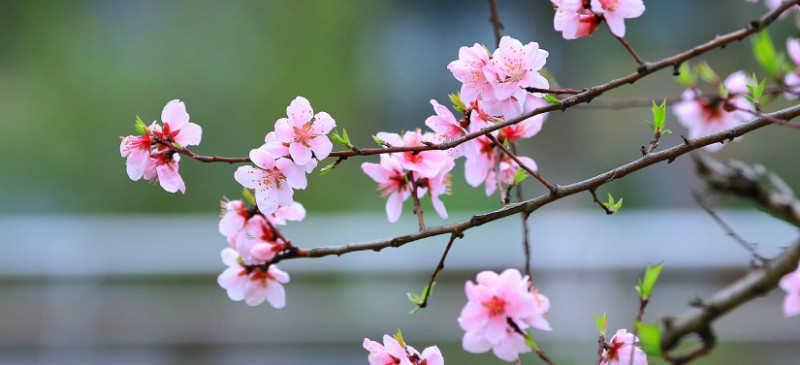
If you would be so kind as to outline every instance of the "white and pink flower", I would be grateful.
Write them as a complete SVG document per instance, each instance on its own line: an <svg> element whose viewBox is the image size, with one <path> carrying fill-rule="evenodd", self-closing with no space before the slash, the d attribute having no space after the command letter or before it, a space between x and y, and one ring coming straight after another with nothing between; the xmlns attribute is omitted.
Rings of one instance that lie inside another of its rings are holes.
<svg viewBox="0 0 800 365"><path fill-rule="evenodd" d="M784 300L783 311L784 316L787 317L795 316L800 314L800 266L797 269L781 278L779 285L787 294Z"/></svg>
<svg viewBox="0 0 800 365"><path fill-rule="evenodd" d="M169 101L162 111L161 116L163 127L156 124L152 125L150 129L153 135L168 143L176 142L183 146L199 145L202 137L202 129L198 124L188 122L190 118L186 110L185 104L177 99ZM160 150L166 149L164 145L159 145Z"/></svg>
<svg viewBox="0 0 800 365"><path fill-rule="evenodd" d="M725 107L726 102L737 108L751 109L752 105L742 96L748 92L746 86L748 82L747 78L742 70L730 75L723 83L729 94L726 98L719 96L704 97L698 89L687 89L682 96L682 101L673 106L673 111L679 122L688 129L689 138L698 138L726 128L730 128L747 120L751 116L746 112L739 110L727 111ZM722 144L712 144L704 147L707 151L714 152L722 148Z"/></svg>
<svg viewBox="0 0 800 365"><path fill-rule="evenodd" d="M449 161L448 164L443 167L437 175L431 178L415 177L419 186L423 189L420 195L424 195L425 191L429 192L434 209L440 217L446 219L448 214L443 202L440 199L440 195L452 195L451 188L452 184L450 171L452 170L455 165L455 161Z"/></svg>
<svg viewBox="0 0 800 365"><path fill-rule="evenodd" d="M491 196L497 188L498 182L503 185L508 185L512 183L517 172L521 168L517 162L506 156L503 156L498 166L499 174L499 179L496 175L494 169L489 169L485 183L485 191L487 196ZM531 158L524 156L516 156L524 165L537 172L538 168L536 162Z"/></svg>
<svg viewBox="0 0 800 365"><path fill-rule="evenodd" d="M642 15L645 10L645 6L642 0L591 0L591 10L597 14L601 14L607 23L612 33L618 37L625 37L625 19L636 18Z"/></svg>
<svg viewBox="0 0 800 365"><path fill-rule="evenodd" d="M574 39L590 35L598 28L602 21L602 17L598 16L584 6L584 0L550 0L556 8L556 13L554 19L554 29L562 33L563 39Z"/></svg>
<svg viewBox="0 0 800 365"><path fill-rule="evenodd" d="M444 365L443 357L437 346L431 346L425 349L421 354L413 347L402 344L395 339L387 335L383 335L383 344L365 338L363 342L363 348L370 352L368 359L370 365L414 365L418 364L431 365Z"/></svg>
<svg viewBox="0 0 800 365"><path fill-rule="evenodd" d="M438 150L428 150L416 153L411 151L396 153L393 154L397 159L402 167L410 171L414 171L423 177L433 177L438 174L443 167L454 158L444 151ZM422 146L426 144L422 142L430 142L433 138L432 134L428 139L418 128L417 130L405 132L402 137L396 133L379 132L376 136L387 143L394 147L401 147Z"/></svg>
<svg viewBox="0 0 800 365"><path fill-rule="evenodd" d="M316 165L316 160L310 160L304 165L299 165L291 160L282 157L277 159L266 150L261 148L251 150L250 159L258 167L248 166L239 167L234 174L235 180L245 187L254 190L257 204L261 213L267 215L274 213L280 206L290 206L293 202L293 189L304 189L307 184L306 173L311 171Z"/></svg>
<svg viewBox="0 0 800 365"><path fill-rule="evenodd" d="M229 267L218 276L217 282L227 293L230 299L236 301L244 300L249 306L255 306L267 301L275 308L283 308L285 304L285 291L282 284L288 283L290 278L287 273L279 269L274 265L270 265L266 272L257 267L248 268L243 265L237 252L230 248L224 248L221 253L223 263Z"/></svg>
<svg viewBox="0 0 800 365"><path fill-rule="evenodd" d="M447 67L453 74L457 80L463 83L461 89L460 95L463 102L467 104L477 100L489 93L493 93L484 69L489 62L491 56L485 46L476 43L471 47L462 46L459 50L459 59L451 62Z"/></svg>
<svg viewBox="0 0 800 365"><path fill-rule="evenodd" d="M531 42L524 45L518 40L505 35L501 39L498 49L494 51L492 59L485 68L488 81L494 89L494 97L499 100L505 100L513 97L521 106L524 101L526 93L525 88L531 87L545 89L549 88L549 82L539 72L546 62L548 52L539 48L538 42Z"/></svg>
<svg viewBox="0 0 800 365"><path fill-rule="evenodd" d="M180 155L173 153L169 150L164 152L152 153L148 159L147 164L143 172L143 176L146 180L158 182L167 192L174 193L178 191L185 194L185 184L178 171L179 167Z"/></svg>
<svg viewBox="0 0 800 365"><path fill-rule="evenodd" d="M383 189L380 197L388 197L386 205L386 211L389 222L396 222L401 214L403 202L410 197L411 191L411 186L406 173L397 158L383 153L380 157L380 164L366 162L361 165L363 171L378 184L378 189Z"/></svg>
<svg viewBox="0 0 800 365"><path fill-rule="evenodd" d="M123 138L120 147L121 157L126 157L126 170L130 179L134 181L141 179L147 166L151 151L152 145L152 141L150 135L140 135L138 136L127 136Z"/></svg>
<svg viewBox="0 0 800 365"><path fill-rule="evenodd" d="M508 269L499 275L490 271L480 272L477 276L477 284L467 280L465 289L468 300L458 319L460 327L466 331L462 343L464 350L475 353L482 353L491 349L498 358L507 361L514 361L520 353L526 353L532 350L525 342L525 331L531 327L548 331L552 329L544 318L549 307L548 299L536 291L535 295L528 290L528 278L515 269Z"/></svg>
<svg viewBox="0 0 800 365"><path fill-rule="evenodd" d="M326 158L332 150L332 144L326 135L336 126L334 119L327 112L321 112L314 115L313 110L308 100L301 96L297 96L287 108L288 118L279 119L275 124L275 139L288 145L289 154L297 165L305 165L312 159L312 151L318 160Z"/></svg>
<svg viewBox="0 0 800 365"><path fill-rule="evenodd" d="M425 124L435 132L435 138L440 142L444 142L460 138L467 134L468 119L464 119L458 122L453 114L447 107L440 104L435 100L431 99L430 103L434 106L434 110L437 114L426 119ZM453 159L463 156L464 143L462 143L447 151Z"/></svg>
<svg viewBox="0 0 800 365"><path fill-rule="evenodd" d="M603 351L602 356L603 360L602 364L613 365L648 365L646 354L634 344L640 340L631 333L629 333L624 329L619 329L608 344L608 348Z"/></svg>

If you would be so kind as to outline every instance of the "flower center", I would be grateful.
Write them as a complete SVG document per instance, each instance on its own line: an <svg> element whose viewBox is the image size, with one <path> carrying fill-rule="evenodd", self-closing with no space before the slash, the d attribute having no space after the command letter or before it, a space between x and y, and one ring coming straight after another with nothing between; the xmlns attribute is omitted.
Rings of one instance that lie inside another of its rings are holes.
<svg viewBox="0 0 800 365"><path fill-rule="evenodd" d="M495 297L497 296L493 296L489 301L482 303L484 307L486 307L489 312L489 316L494 316L503 315L505 312L504 308L505 304L505 300Z"/></svg>

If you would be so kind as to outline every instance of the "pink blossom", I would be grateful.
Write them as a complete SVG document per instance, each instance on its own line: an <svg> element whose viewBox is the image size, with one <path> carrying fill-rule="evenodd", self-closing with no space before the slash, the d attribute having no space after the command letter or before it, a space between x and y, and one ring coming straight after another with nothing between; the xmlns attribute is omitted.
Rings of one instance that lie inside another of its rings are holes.
<svg viewBox="0 0 800 365"><path fill-rule="evenodd" d="M447 67L453 74L456 79L463 83L460 92L462 101L466 103L472 102L480 98L481 96L491 92L491 88L485 74L484 70L485 66L489 63L490 55L487 48L480 44L476 43L471 47L462 46L459 51L459 59L451 62Z"/></svg>
<svg viewBox="0 0 800 365"><path fill-rule="evenodd" d="M147 166L150 154L152 143L150 135L140 135L138 136L128 136L123 138L120 147L121 156L127 158L126 163L126 167L127 173L130 179L135 181L141 179Z"/></svg>
<svg viewBox="0 0 800 365"><path fill-rule="evenodd" d="M500 184L507 185L511 184L513 181L518 169L520 168L517 162L504 155L498 167L500 177L498 180L497 176L493 168L490 168L485 183L485 191L487 196L491 196L497 188L497 184L499 180ZM538 169L538 168L534 160L528 157L522 156L517 156L524 165L535 171Z"/></svg>
<svg viewBox="0 0 800 365"><path fill-rule="evenodd" d="M221 253L223 263L229 267L218 276L217 282L222 288L227 290L228 297L235 301L244 300L250 306L256 306L267 300L274 308L281 308L285 306L285 291L282 284L289 283L289 275L272 264L266 271L256 267L249 269L240 262L240 258L236 251L230 248L224 248Z"/></svg>
<svg viewBox="0 0 800 365"><path fill-rule="evenodd" d="M499 275L490 271L480 272L477 276L477 284L467 281L465 290L468 300L458 319L459 325L466 331L462 343L464 350L475 353L482 353L491 349L498 358L507 361L514 361L520 353L530 352L531 348L525 342L524 332L531 327L550 331L550 326L543 317L549 307L549 301L545 303L546 298L537 292L536 295L528 291L528 278L515 269L508 269Z"/></svg>
<svg viewBox="0 0 800 365"><path fill-rule="evenodd" d="M226 237L232 236L238 233L244 226L250 215L249 211L245 206L243 200L234 200L221 203L222 211L223 215L218 225L219 232Z"/></svg>
<svg viewBox="0 0 800 365"><path fill-rule="evenodd" d="M327 112L320 112L313 116L313 110L308 100L301 96L297 96L286 109L288 118L279 119L275 124L275 135L277 140L288 144L289 152L294 162L300 165L305 165L312 159L312 150L318 161L326 158L332 150L332 144L326 135L335 127L335 121Z"/></svg>
<svg viewBox="0 0 800 365"><path fill-rule="evenodd" d="M487 77L493 88L496 99L503 100L513 97L521 104L524 100L526 93L525 88L530 87L547 89L550 83L538 71L545 65L548 52L540 49L538 43L533 42L523 45L520 41L505 35L501 39L498 49L493 53L493 57L486 68Z"/></svg>
<svg viewBox="0 0 800 365"><path fill-rule="evenodd" d="M790 57L798 67L793 71L787 73L784 78L784 83L789 91L784 93L785 97L790 100L798 98L797 97L800 92L800 39L790 38L787 41L787 50Z"/></svg>
<svg viewBox="0 0 800 365"><path fill-rule="evenodd" d="M285 245L277 243L277 238L272 229L268 226L265 218L261 215L256 215L247 221L244 227L244 232L241 232L234 237L232 246L237 252L245 265L254 265L263 264L276 256L281 251L285 249Z"/></svg>
<svg viewBox="0 0 800 365"><path fill-rule="evenodd" d="M416 181L422 188L430 193L432 204L438 215L442 218L446 219L448 216L444 203L439 198L440 195L451 195L451 186L452 184L450 172L455 165L455 161L449 161L447 165L444 166L436 176L429 178L415 177Z"/></svg>
<svg viewBox="0 0 800 365"><path fill-rule="evenodd" d="M234 174L235 180L247 188L255 190L255 196L258 207L262 214L268 215L274 213L280 205L288 206L293 203L293 189L304 189L307 184L306 173L316 167L316 160L310 160L304 165L299 165L285 157L277 159L264 149L253 149L250 153L250 160L259 167L245 166L239 167Z"/></svg>
<svg viewBox="0 0 800 365"><path fill-rule="evenodd" d="M751 108L750 104L742 94L747 92L747 79L743 71L739 71L729 76L723 84L729 92L728 98L724 99L718 96L708 97L703 96L698 89L687 89L682 96L682 101L673 106L673 112L681 124L689 129L689 138L698 138L720 130L732 127L748 119L749 115L745 112L739 110L729 111L724 110L726 102L738 108ZM722 144L713 144L704 147L707 151L714 152L722 148Z"/></svg>
<svg viewBox="0 0 800 365"><path fill-rule="evenodd" d="M625 28L624 19L635 18L639 17L646 10L642 0L591 0L591 9L594 13L601 14L608 24L612 34L618 37L625 37Z"/></svg>
<svg viewBox="0 0 800 365"><path fill-rule="evenodd" d="M161 115L161 119L163 123L163 128L157 125L151 126L151 131L153 135L167 142L177 142L184 146L199 145L202 135L202 129L199 125L189 122L189 115L186 111L185 104L177 99L169 101L163 109ZM160 145L158 149L165 149L165 146Z"/></svg>
<svg viewBox="0 0 800 365"><path fill-rule="evenodd" d="M780 287L787 292L784 302L783 311L785 317L791 317L800 314L800 267L795 270L795 271L784 276L779 283Z"/></svg>
<svg viewBox="0 0 800 365"><path fill-rule="evenodd" d="M529 118L516 124L502 128L497 138L502 141L507 139L510 143L517 143L520 139L529 138L535 135L541 130L543 123L546 119L548 113L542 113ZM536 109L548 104L545 100L530 93L528 93L524 105L523 113L528 113Z"/></svg>
<svg viewBox="0 0 800 365"><path fill-rule="evenodd" d="M288 206L279 206L275 212L271 215L268 215L267 218L271 223L278 225L285 225L287 220L292 221L302 221L306 215L306 211L303 205L299 203L295 202Z"/></svg>
<svg viewBox="0 0 800 365"><path fill-rule="evenodd" d="M380 157L380 164L366 162L361 165L363 171L375 181L379 183L378 189L384 189L380 196L387 197L386 210L389 222L396 222L401 214L403 202L410 196L410 191L411 187L406 174L401 164L396 157L383 154Z"/></svg>
<svg viewBox="0 0 800 365"><path fill-rule="evenodd" d="M395 339L385 334L383 340L383 345L377 342L365 338L363 342L363 348L370 352L368 359L370 365L444 365L443 357L437 346L431 346L425 349L421 354L411 346L404 346Z"/></svg>
<svg viewBox="0 0 800 365"><path fill-rule="evenodd" d="M441 142L453 140L460 138L467 134L466 128L469 121L466 118L458 122L452 112L446 107L440 104L435 100L431 99L430 103L434 106L434 110L437 114L426 119L425 124L433 130L436 134L436 138ZM463 155L464 144L461 144L448 151L452 158L457 158Z"/></svg>
<svg viewBox="0 0 800 365"><path fill-rule="evenodd" d="M550 0L556 8L556 14L554 18L554 30L562 32L563 39L574 39L592 34L599 26L602 20L602 17L597 16L588 9L584 7L584 0Z"/></svg>
<svg viewBox="0 0 800 365"><path fill-rule="evenodd" d="M157 153L152 153L149 158L146 166L143 172L143 176L146 180L153 181L157 181L167 192L174 193L178 191L185 193L185 185L178 171L178 163L181 156L170 151Z"/></svg>
<svg viewBox="0 0 800 365"><path fill-rule="evenodd" d="M608 344L609 348L603 351L602 355L604 364L613 365L648 365L646 354L634 343L640 341L633 334L629 333L624 329L619 329Z"/></svg>
<svg viewBox="0 0 800 365"><path fill-rule="evenodd" d="M477 187L485 180L495 158L497 153L493 143L487 136L479 136L473 140L465 149L466 160L465 165L465 177L470 186Z"/></svg>
<svg viewBox="0 0 800 365"><path fill-rule="evenodd" d="M453 158L445 152L440 150L430 150L416 153L410 151L393 154L397 159L402 167L408 170L417 172L421 177L432 177L438 174L441 169ZM427 139L418 128L417 130L405 132L402 137L399 134L382 132L377 133L377 137L395 147L401 147L420 146L424 145L423 141L430 142L431 137Z"/></svg>

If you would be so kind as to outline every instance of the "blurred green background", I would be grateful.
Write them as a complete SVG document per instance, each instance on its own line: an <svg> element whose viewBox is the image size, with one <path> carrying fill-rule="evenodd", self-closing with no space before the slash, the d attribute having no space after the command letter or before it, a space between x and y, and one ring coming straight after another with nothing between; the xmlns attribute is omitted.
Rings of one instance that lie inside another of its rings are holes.
<svg viewBox="0 0 800 365"><path fill-rule="evenodd" d="M480 42L493 47L492 27L487 21L488 6L482 1L349 1L0 1L0 160L0 213L205 212L215 210L222 195L237 196L240 189L231 176L236 167L183 160L180 170L187 184L186 196L169 194L144 182L129 182L117 150L120 136L134 134L133 121L138 114L147 122L158 119L165 103L175 97L185 101L192 121L203 126L204 138L196 153L244 156L259 144L296 95L308 97L316 111L328 111L358 146L372 146L371 133L424 127L424 119L433 113L428 100L445 101L460 85L445 68L457 55L459 46ZM552 115L540 134L524 143L521 152L537 160L542 174L555 183L568 184L640 157L639 147L649 141L647 108L621 111L573 110ZM603 26L594 36L566 42L552 28L552 8L546 1L500 2L505 32L525 42L536 41L551 54L546 65L563 86L582 89L634 71L635 63ZM693 1L647 2L648 10L642 18L628 21L628 40L646 60L657 60L743 25L764 12L763 5L736 1ZM311 211L381 211L383 202L374 191L376 185L360 171L359 163L377 158L351 159L325 177L312 176L309 188L296 196ZM692 206L684 181L691 181L691 165L682 159L672 166L661 166L628 177L609 187L631 207ZM792 146L794 134L778 128L768 128L724 149L720 156L761 162L781 173L791 184L800 181L800 172L781 146ZM602 99L679 95L682 90L665 70L623 89L605 94ZM762 74L751 58L749 40L712 52L705 57L721 76L741 69ZM497 208L497 201L464 184L462 167L456 168L454 195L443 199L454 210L484 210ZM796 32L790 19L770 28L780 50L785 49L782 40ZM678 143L683 130L669 113L667 123L676 133L662 141L664 147ZM567 199L556 207L584 207L590 202L586 199ZM528 194L544 191L529 181Z"/></svg>
<svg viewBox="0 0 800 365"><path fill-rule="evenodd" d="M0 1L0 232L6 267L0 266L0 364L99 363L248 363L261 358L269 364L297 363L298 356L345 364L367 358L356 342L404 327L418 348L439 342L450 364L494 360L490 355L470 356L459 349L460 331L452 320L463 303L463 282L482 269L520 265L517 218L471 232L453 252L453 268L442 275L439 302L407 322L405 292L422 288L444 242L382 253L360 253L337 259L281 263L293 274L288 307L282 312L230 302L213 280L222 268L216 253L225 245L214 224L220 198L238 196L241 188L233 179L234 166L182 160L180 171L187 185L186 195L170 194L143 181L130 182L118 153L119 137L135 133L133 119L156 120L167 101L179 97L205 133L195 153L242 157L260 144L293 97L306 96L316 111L328 111L359 147L373 146L372 133L424 127L424 119L433 113L429 99L445 102L461 86L445 68L462 46L480 42L493 49L493 34L486 1L119 1ZM655 302L649 318L680 313L691 296L706 296L747 270L747 257L730 245L713 254L686 254L696 246L726 239L703 214L687 215L687 209L697 210L689 191L702 188L688 157L632 174L600 189L624 197L626 211L607 221L586 193L560 201L532 217L536 282L559 307L551 318L560 330L542 337L560 363L578 363L594 355L591 315L607 308L621 327L635 310L631 286L645 263L666 260L677 269L665 272L663 302ZM574 109L551 115L540 134L520 145L521 153L535 159L543 176L560 185L582 180L641 157L639 147L650 142L650 108L618 110ZM310 175L309 187L294 196L307 207L309 220L286 230L311 246L381 238L415 229L409 203L400 224L387 224L375 183L361 172L360 164L373 158L351 158L326 176ZM592 37L566 42L552 28L553 9L549 1L498 1L505 32L524 42L537 41L550 55L546 66L563 87L582 89L634 72L636 64L604 26ZM661 59L743 26L766 11L762 5L739 0L647 0L644 16L627 22L627 39L645 60ZM780 294L723 322L722 348L698 364L726 364L763 359L763 354L780 354L770 363L793 364L798 336L788 325L778 329ZM778 172L792 187L800 188L800 173L794 152L798 136L795 130L770 126L724 148L715 156L761 163ZM453 196L442 198L455 219L498 208L498 199L466 185L460 161L453 178ZM604 100L679 95L683 90L667 69L599 98ZM741 69L764 76L753 60L747 39L703 56L722 77ZM697 222L704 229L688 232L693 240L678 249L660 226L675 222ZM769 28L779 50L797 31L790 17ZM138 229L160 224L181 229L161 231L172 245L140 239ZM679 143L684 130L669 111L666 124L675 134L662 139L662 149ZM625 246L641 255L619 262L613 249ZM524 183L527 196L546 192L532 178ZM681 209L657 213L657 229L643 219L656 209ZM780 229L769 226L748 237L759 240ZM786 244L785 236L769 238L770 249ZM774 110L790 104L780 98L765 108ZM622 236L612 242L596 239L616 232ZM288 335L267 329L276 322ZM746 226L751 216L742 216L736 227ZM574 212L590 208L592 219ZM428 223L442 222L429 212Z"/></svg>

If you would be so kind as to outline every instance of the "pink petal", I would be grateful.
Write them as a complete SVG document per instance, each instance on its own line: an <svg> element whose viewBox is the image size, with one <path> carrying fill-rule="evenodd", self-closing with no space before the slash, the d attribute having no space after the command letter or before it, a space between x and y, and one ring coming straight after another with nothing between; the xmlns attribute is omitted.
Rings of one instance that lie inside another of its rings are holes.
<svg viewBox="0 0 800 365"><path fill-rule="evenodd" d="M315 120L311 127L311 131L317 134L323 135L327 135L336 125L334 119L326 112L321 112L316 114L314 118Z"/></svg>
<svg viewBox="0 0 800 365"><path fill-rule="evenodd" d="M274 281L268 281L268 285L264 292L265 292L266 300L275 308L279 309L285 307L285 291L284 287L280 284Z"/></svg>
<svg viewBox="0 0 800 365"><path fill-rule="evenodd" d="M227 290L227 294L231 300L238 301L244 299L243 284L244 276L239 275L243 269L229 268L225 270L218 276L217 281L222 288Z"/></svg>
<svg viewBox="0 0 800 365"><path fill-rule="evenodd" d="M274 134L276 139L281 142L286 142L288 143L294 141L294 131L292 125L287 118L282 118L277 120L274 126Z"/></svg>
<svg viewBox="0 0 800 365"><path fill-rule="evenodd" d="M244 217L237 212L233 211L228 211L221 219L218 225L218 229L221 234L227 237L231 236L235 234L243 228L245 221Z"/></svg>
<svg viewBox="0 0 800 365"><path fill-rule="evenodd" d="M791 293L787 294L784 300L783 311L785 317L789 317L794 316L800 314L800 293Z"/></svg>
<svg viewBox="0 0 800 365"><path fill-rule="evenodd" d="M487 351L493 347L486 339L481 331L477 330L475 331L469 331L464 334L462 341L462 347L467 351L473 353L482 353Z"/></svg>
<svg viewBox="0 0 800 365"><path fill-rule="evenodd" d="M365 174L366 174L376 182L381 183L387 182L392 171L385 169L382 165L374 163L364 162L366 163L362 163L361 167Z"/></svg>
<svg viewBox="0 0 800 365"><path fill-rule="evenodd" d="M489 319L489 314L486 308L479 302L469 301L462 310L457 320L460 326L463 330L468 331L485 327Z"/></svg>
<svg viewBox="0 0 800 365"><path fill-rule="evenodd" d="M398 341L387 335L383 335L383 341L384 347L389 354L396 358L408 358L402 345L400 345Z"/></svg>
<svg viewBox="0 0 800 365"><path fill-rule="evenodd" d="M161 119L164 124L169 124L171 130L175 131L183 128L185 124L189 122L189 116L186 111L185 104L178 99L174 99L167 103L163 110L162 109Z"/></svg>
<svg viewBox="0 0 800 365"><path fill-rule="evenodd" d="M199 145L201 141L202 135L202 128L198 125L194 123L188 123L180 129L179 134L175 138L177 142L184 146Z"/></svg>
<svg viewBox="0 0 800 365"><path fill-rule="evenodd" d="M178 191L185 193L185 185L181 177L178 172L178 164L174 161L163 164L157 165L156 168L160 185L168 192L174 193Z"/></svg>
<svg viewBox="0 0 800 365"><path fill-rule="evenodd" d="M290 160L285 158L282 158L276 161L276 166L286 178L287 183L293 188L298 189L305 189L307 185L307 180L305 172L302 166L299 166Z"/></svg>
<svg viewBox="0 0 800 365"><path fill-rule="evenodd" d="M389 222L393 223L397 221L402 212L402 206L404 201L403 196L399 193L396 192L389 195L387 201L386 205L386 209L387 215Z"/></svg>
<svg viewBox="0 0 800 365"><path fill-rule="evenodd" d="M266 176L266 171L256 168L252 166L241 166L234 172L234 177L237 182L247 188L254 189L258 188L262 183Z"/></svg>
<svg viewBox="0 0 800 365"><path fill-rule="evenodd" d="M437 346L432 346L427 348L422 352L421 356L421 360L427 360L426 365L444 365L443 357L440 351Z"/></svg>
<svg viewBox="0 0 800 365"><path fill-rule="evenodd" d="M251 161L258 166L266 170L270 170L274 167L275 163L274 158L270 153L265 150L261 149L252 149L249 154Z"/></svg>
<svg viewBox="0 0 800 365"><path fill-rule="evenodd" d="M314 153L317 159L320 160L327 158L331 152L333 147L332 143L330 141L326 135L321 135L307 141L311 149Z"/></svg>
<svg viewBox="0 0 800 365"><path fill-rule="evenodd" d="M612 33L613 34L618 37L624 37L625 33L625 28L624 19L621 14L619 14L616 12L607 12L603 14L603 15Z"/></svg>
<svg viewBox="0 0 800 365"><path fill-rule="evenodd" d="M244 285L244 297L245 301L248 306L255 306L263 303L267 296L266 288L262 284L260 281L247 280Z"/></svg>
<svg viewBox="0 0 800 365"><path fill-rule="evenodd" d="M304 165L309 162L312 156L312 150L300 143L296 142L292 142L289 147L289 152L292 158L296 163L300 165Z"/></svg>
<svg viewBox="0 0 800 365"><path fill-rule="evenodd" d="M298 96L289 105L286 110L290 121L293 126L297 127L301 127L306 123L311 121L313 114L313 110L308 100L302 96Z"/></svg>
<svg viewBox="0 0 800 365"><path fill-rule="evenodd" d="M493 344L498 344L502 339L506 337L507 333L509 327L505 316L497 315L490 317L486 327L484 331L484 334L487 340L488 341Z"/></svg>
<svg viewBox="0 0 800 365"><path fill-rule="evenodd" d="M144 149L140 149L132 152L128 156L126 162L126 171L130 179L134 181L141 179L148 164L150 157L150 152Z"/></svg>

